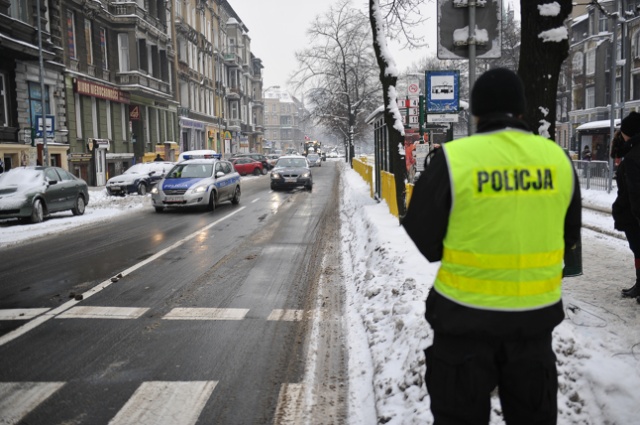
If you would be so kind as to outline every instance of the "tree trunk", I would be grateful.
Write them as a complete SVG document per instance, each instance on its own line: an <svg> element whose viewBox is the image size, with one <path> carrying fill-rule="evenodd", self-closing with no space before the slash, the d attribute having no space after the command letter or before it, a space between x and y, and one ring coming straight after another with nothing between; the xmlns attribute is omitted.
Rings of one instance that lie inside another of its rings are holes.
<svg viewBox="0 0 640 425"><path fill-rule="evenodd" d="M520 0L521 16L521 41L518 73L524 84L527 103L524 119L534 133L539 134L555 141L556 102L558 79L563 61L568 57L569 49L569 42L567 37L557 41L545 41L541 36L547 31L565 27L565 21L569 16L572 10L572 0L555 0L560 6L560 12L554 16L541 16L538 6L550 3L546 0Z"/></svg>
<svg viewBox="0 0 640 425"><path fill-rule="evenodd" d="M388 74L389 64L382 52L382 48L377 40L385 35L379 33L380 29L384 27L382 22L377 22L374 13L374 9L378 4L378 0L369 0L369 16L372 28L373 44L376 58L380 71L380 81L383 87L384 111L384 119L388 134L392 171L394 175L396 194L396 202L400 221L406 212L405 198L405 194L406 167L404 149L404 136L399 130L395 128L395 119L390 110L389 106L397 101L394 97L392 100L388 89L396 86L397 76Z"/></svg>

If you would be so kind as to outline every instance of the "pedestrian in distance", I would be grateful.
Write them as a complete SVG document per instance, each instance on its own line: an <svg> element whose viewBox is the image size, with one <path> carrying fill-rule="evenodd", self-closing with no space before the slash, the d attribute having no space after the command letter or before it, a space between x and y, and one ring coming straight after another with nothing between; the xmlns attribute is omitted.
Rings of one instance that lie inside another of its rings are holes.
<svg viewBox="0 0 640 425"><path fill-rule="evenodd" d="M580 241L581 213L580 185L570 159L557 143L530 132L522 117L525 110L524 88L521 79L510 70L499 68L484 72L473 86L470 106L477 125L477 134L442 144L417 182L402 225L422 254L431 262L442 261L427 298L425 316L433 331L433 343L425 352L427 369L425 378L435 425L458 424L489 424L492 393L497 386L505 422L509 424L557 424L557 380L556 357L552 347L552 331L564 318L561 290L564 250L576 247Z"/></svg>
<svg viewBox="0 0 640 425"><path fill-rule="evenodd" d="M154 162L159 162L164 161L164 160L159 153L158 155L157 153L156 159L155 157Z"/></svg>
<svg viewBox="0 0 640 425"><path fill-rule="evenodd" d="M591 161L592 157L592 155L590 149L588 145L585 145L585 146L582 152L582 160L589 161Z"/></svg>
<svg viewBox="0 0 640 425"><path fill-rule="evenodd" d="M616 134L612 142L611 157L621 159L616 172L617 194L612 206L612 215L614 222L614 228L624 232L630 248L634 256L634 264L636 279L634 285L621 291L623 297L636 298L640 303L640 161L640 114L636 112L630 112L621 122L620 130Z"/></svg>

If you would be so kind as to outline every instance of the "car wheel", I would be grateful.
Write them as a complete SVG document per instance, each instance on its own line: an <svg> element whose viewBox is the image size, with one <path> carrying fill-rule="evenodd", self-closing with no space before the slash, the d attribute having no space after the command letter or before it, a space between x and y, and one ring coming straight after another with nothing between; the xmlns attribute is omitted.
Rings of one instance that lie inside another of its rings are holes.
<svg viewBox="0 0 640 425"><path fill-rule="evenodd" d="M266 175L268 171L269 170L265 167L263 167L262 172L261 170L262 175Z"/></svg>
<svg viewBox="0 0 640 425"><path fill-rule="evenodd" d="M153 207L155 208L155 212L160 213L161 213L165 210L164 209L163 207Z"/></svg>
<svg viewBox="0 0 640 425"><path fill-rule="evenodd" d="M307 190L311 192L312 190L312 186L313 188L312 184L308 184L306 187Z"/></svg>
<svg viewBox="0 0 640 425"><path fill-rule="evenodd" d="M263 172L264 168L261 172L261 169L256 167L253 172L253 175L258 176L262 174L266 174L264 173Z"/></svg>
<svg viewBox="0 0 640 425"><path fill-rule="evenodd" d="M241 191L240 187L238 185L235 190L234 195L231 201L232 203L232 204L236 205L240 203Z"/></svg>
<svg viewBox="0 0 640 425"><path fill-rule="evenodd" d="M85 211L85 207L86 205L83 196L79 195L76 200L74 208L71 210L74 216L75 215L83 215Z"/></svg>
<svg viewBox="0 0 640 425"><path fill-rule="evenodd" d="M147 191L147 187L145 183L140 183L137 188L137 190L138 194L143 196L146 195Z"/></svg>
<svg viewBox="0 0 640 425"><path fill-rule="evenodd" d="M207 206L207 210L212 212L215 211L216 205L215 194L216 193L212 191L211 193L209 202Z"/></svg>
<svg viewBox="0 0 640 425"><path fill-rule="evenodd" d="M32 213L30 219L32 223L39 223L43 221L44 217L44 208L40 199L36 199L33 204Z"/></svg>

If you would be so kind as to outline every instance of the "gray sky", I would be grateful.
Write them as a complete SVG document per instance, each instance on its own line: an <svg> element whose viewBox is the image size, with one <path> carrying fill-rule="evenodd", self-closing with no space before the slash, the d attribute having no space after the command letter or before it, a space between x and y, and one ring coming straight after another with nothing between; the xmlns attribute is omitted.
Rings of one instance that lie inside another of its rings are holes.
<svg viewBox="0 0 640 425"><path fill-rule="evenodd" d="M289 77L297 66L294 53L306 47L309 43L306 32L317 15L325 13L336 0L229 0L229 2L249 30L252 53L263 61L263 79L265 88L274 85L279 85L284 88ZM419 32L430 46L415 50L403 49L390 43L390 49L398 66L401 71L419 59L430 54L435 54L437 41L437 1L433 0L423 6L423 15L429 18ZM369 3L362 0L354 0L353 5L361 5L365 10ZM502 0L505 5L513 0ZM519 11L519 1L515 2Z"/></svg>

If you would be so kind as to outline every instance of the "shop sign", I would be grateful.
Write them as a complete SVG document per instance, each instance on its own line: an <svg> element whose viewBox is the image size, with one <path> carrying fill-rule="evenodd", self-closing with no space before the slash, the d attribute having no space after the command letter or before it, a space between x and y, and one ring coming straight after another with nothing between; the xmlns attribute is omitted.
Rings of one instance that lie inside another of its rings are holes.
<svg viewBox="0 0 640 425"><path fill-rule="evenodd" d="M80 79L75 79L75 87L78 94L86 95L94 97L127 104L130 102L130 97L129 93L121 91L121 90L104 85Z"/></svg>
<svg viewBox="0 0 640 425"><path fill-rule="evenodd" d="M129 108L129 118L131 121L135 121L140 120L140 106L138 105L130 105Z"/></svg>
<svg viewBox="0 0 640 425"><path fill-rule="evenodd" d="M68 159L71 162L84 162L91 161L92 159L92 155L88 153L73 153L69 154Z"/></svg>

